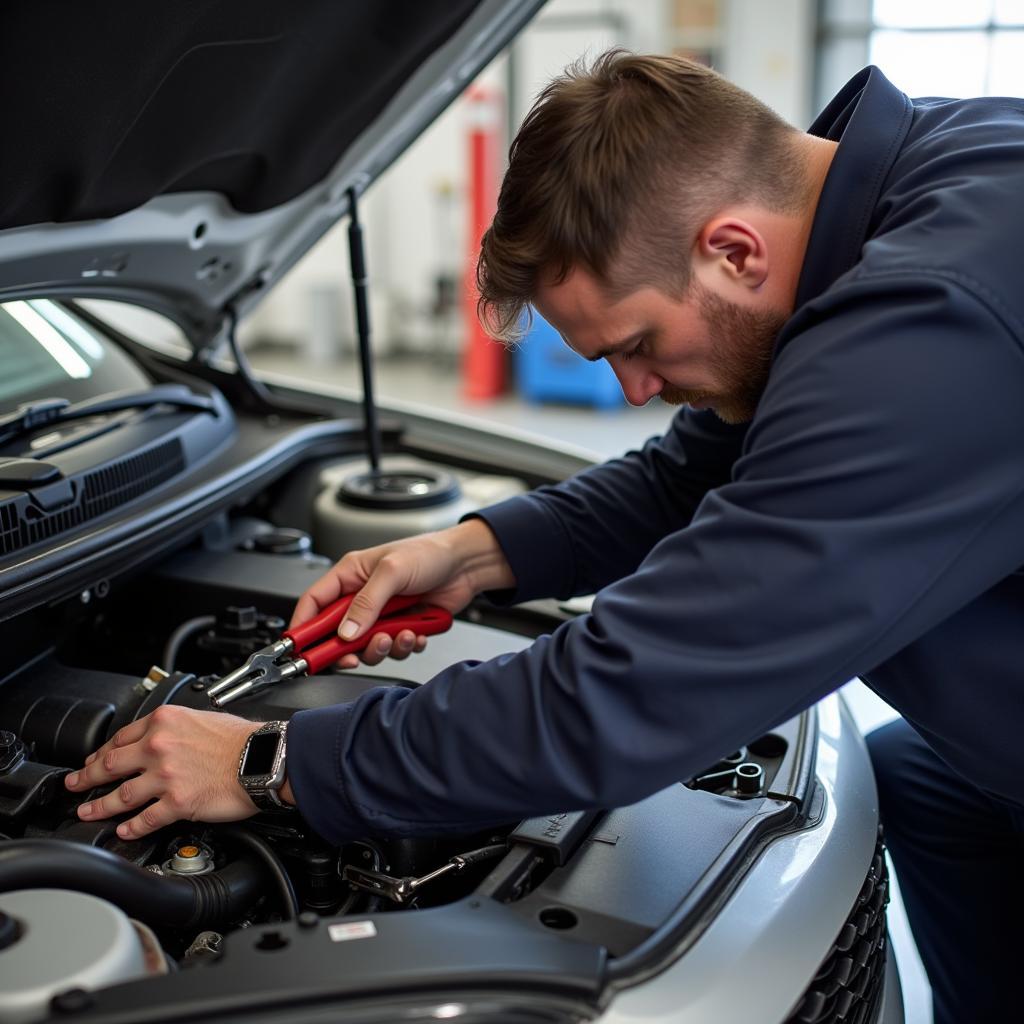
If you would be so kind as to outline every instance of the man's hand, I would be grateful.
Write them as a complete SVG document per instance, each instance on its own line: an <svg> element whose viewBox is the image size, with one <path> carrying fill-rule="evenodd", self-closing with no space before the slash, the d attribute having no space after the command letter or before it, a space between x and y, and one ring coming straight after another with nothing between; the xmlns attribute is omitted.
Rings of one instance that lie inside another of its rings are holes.
<svg viewBox="0 0 1024 1024"><path fill-rule="evenodd" d="M139 814L116 827L119 837L133 840L179 820L230 821L245 819L256 812L256 808L237 780L238 761L247 738L261 725L232 715L164 705L147 716L120 729L108 742L87 758L84 769L66 776L65 785L71 792L83 792L121 778L127 780L109 794L78 807L78 816L85 821L102 820L148 804Z"/></svg>
<svg viewBox="0 0 1024 1024"><path fill-rule="evenodd" d="M306 622L344 594L357 592L345 619L340 623L338 632L346 641L362 635L380 616L382 608L391 597L404 594L424 594L424 600L456 614L481 591L515 586L515 579L494 534L483 521L474 519L445 530L416 536L347 554L300 598L292 617L291 627ZM372 666L388 655L400 659L426 648L426 638L406 629L393 639L383 632L372 637L361 659ZM346 655L338 664L344 668L354 668L360 661L355 655Z"/></svg>

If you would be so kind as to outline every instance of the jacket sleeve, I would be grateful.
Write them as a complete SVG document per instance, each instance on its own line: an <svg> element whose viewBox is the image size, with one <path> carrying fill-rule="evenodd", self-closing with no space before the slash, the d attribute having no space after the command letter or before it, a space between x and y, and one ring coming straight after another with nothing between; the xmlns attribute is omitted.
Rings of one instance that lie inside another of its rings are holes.
<svg viewBox="0 0 1024 1024"><path fill-rule="evenodd" d="M417 690L376 689L351 704L296 714L297 756L288 769L300 807L316 830L337 841L374 833L439 834L570 809L624 805L692 775L722 754L788 718L848 679L885 661L1024 563L1024 357L1014 334L1020 330L953 282L920 274L847 282L791 321L732 481L708 493L690 523L657 543L636 571L600 592L590 615L579 617L519 653L484 663L454 665Z"/></svg>
<svg viewBox="0 0 1024 1024"><path fill-rule="evenodd" d="M748 428L726 425L713 414L683 407L674 417L663 436L650 439L642 449L584 471L557 485L543 487L472 514L488 522L516 576L517 588L490 595L503 602L516 602L542 597L566 597L592 593L634 571L658 540L688 524L706 491L728 481Z"/></svg>

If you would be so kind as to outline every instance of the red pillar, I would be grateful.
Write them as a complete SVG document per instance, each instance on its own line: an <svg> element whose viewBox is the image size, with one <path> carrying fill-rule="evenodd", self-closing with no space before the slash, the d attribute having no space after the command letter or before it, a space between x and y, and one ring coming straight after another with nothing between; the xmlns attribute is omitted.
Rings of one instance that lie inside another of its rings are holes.
<svg viewBox="0 0 1024 1024"><path fill-rule="evenodd" d="M468 399L485 400L500 396L504 390L506 353L503 345L488 336L479 323L476 312L478 296L475 273L481 237L490 225L496 208L498 185L498 160L500 151L503 108L501 96L497 91L475 85L467 92L468 112L468 252L462 292L464 330L463 371L463 393Z"/></svg>

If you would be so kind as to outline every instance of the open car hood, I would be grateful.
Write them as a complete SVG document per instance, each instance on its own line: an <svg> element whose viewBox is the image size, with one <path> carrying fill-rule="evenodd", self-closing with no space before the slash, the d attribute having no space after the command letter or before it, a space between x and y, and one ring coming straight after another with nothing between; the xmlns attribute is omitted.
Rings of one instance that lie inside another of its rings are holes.
<svg viewBox="0 0 1024 1024"><path fill-rule="evenodd" d="M26 296L109 298L149 307L177 321L196 349L206 348L222 329L228 309L242 316L349 208L348 189L361 192L416 138L542 6L543 0L387 0L305 0L300 4L269 0L185 0L156 6L125 0L99 5L13 0L0 15L0 95L4 99L5 145L0 148L0 302Z"/></svg>

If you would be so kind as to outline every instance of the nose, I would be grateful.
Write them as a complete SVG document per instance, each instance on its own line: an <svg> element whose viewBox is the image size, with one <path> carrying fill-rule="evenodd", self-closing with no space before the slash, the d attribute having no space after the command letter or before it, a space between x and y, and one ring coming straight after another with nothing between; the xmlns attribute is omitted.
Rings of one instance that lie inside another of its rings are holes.
<svg viewBox="0 0 1024 1024"><path fill-rule="evenodd" d="M664 382L659 375L643 367L636 367L617 359L608 359L609 363L619 383L623 393L628 403L633 406L643 406L653 397L661 392Z"/></svg>

